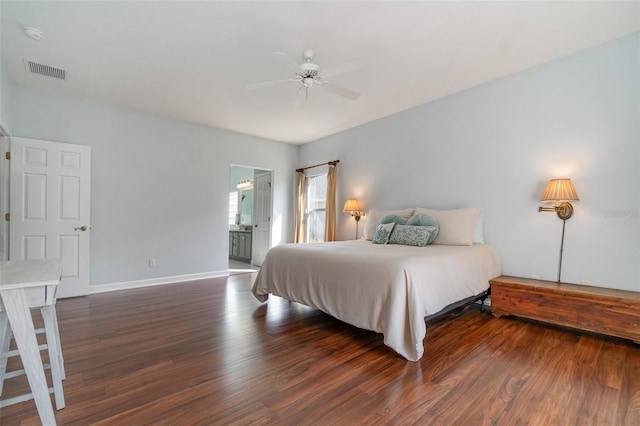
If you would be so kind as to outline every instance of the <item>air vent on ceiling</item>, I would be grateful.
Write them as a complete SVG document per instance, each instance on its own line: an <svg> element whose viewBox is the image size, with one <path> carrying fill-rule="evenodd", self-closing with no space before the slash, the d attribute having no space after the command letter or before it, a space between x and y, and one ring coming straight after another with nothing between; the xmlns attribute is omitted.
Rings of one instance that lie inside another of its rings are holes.
<svg viewBox="0 0 640 426"><path fill-rule="evenodd" d="M25 64L29 72L49 77L63 80L67 80L67 71L63 69L27 60L25 60Z"/></svg>

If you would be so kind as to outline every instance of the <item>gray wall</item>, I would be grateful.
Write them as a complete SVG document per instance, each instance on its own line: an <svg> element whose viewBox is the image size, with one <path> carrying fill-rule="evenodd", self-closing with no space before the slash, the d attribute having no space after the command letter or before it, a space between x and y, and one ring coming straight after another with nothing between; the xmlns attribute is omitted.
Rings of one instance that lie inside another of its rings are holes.
<svg viewBox="0 0 640 426"><path fill-rule="evenodd" d="M11 110L9 106L11 102L11 87L7 76L2 65L2 55L0 55L0 126L7 126L11 118ZM5 131L9 131L11 129L6 128ZM0 6L0 12L2 9Z"/></svg>
<svg viewBox="0 0 640 426"><path fill-rule="evenodd" d="M8 101L8 97L6 91L7 86L8 88L8 82L2 64L2 55L0 55L0 124L5 122L4 115L6 112L5 105ZM0 19L2 14L2 9L0 6Z"/></svg>
<svg viewBox="0 0 640 426"><path fill-rule="evenodd" d="M12 86L12 118L8 125L15 136L92 146L92 186L91 285L97 285L211 272L226 271L228 264L228 199L230 164L245 164L274 171L273 213L275 221L280 224L273 236L274 241L290 241L292 237L291 200L294 170L297 163L298 147L133 111L98 103L64 98L44 92ZM157 268L147 268L148 258L157 259Z"/></svg>
<svg viewBox="0 0 640 426"><path fill-rule="evenodd" d="M595 285L640 291L640 58L640 36L635 35L523 72L303 146L300 152L300 164L311 164L340 158L337 201L340 207L346 198L357 196L363 208L396 208L416 206L439 208L478 206L484 210L486 241L498 249L504 274L556 280L562 222L553 213L538 213L539 198L548 180L555 177L571 177L581 199L575 203L575 215L567 222L563 266L563 281L579 283L585 279ZM354 221L340 211L338 229L341 240L354 238Z"/></svg>

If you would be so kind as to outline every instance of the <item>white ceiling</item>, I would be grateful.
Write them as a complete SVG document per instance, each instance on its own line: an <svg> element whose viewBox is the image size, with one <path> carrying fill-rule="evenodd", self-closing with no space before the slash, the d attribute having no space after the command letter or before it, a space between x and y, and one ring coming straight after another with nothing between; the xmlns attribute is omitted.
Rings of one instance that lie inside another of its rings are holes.
<svg viewBox="0 0 640 426"><path fill-rule="evenodd" d="M2 66L11 82L78 98L89 99L284 142L301 143L314 140L606 42L640 30L640 2L583 1L573 2L476 1L372 2L270 2L99 1L41 2L1 1ZM355 59L364 65L361 70L335 77L330 81L363 94L354 102L313 86L304 113L291 112L299 82L247 92L245 84L294 77L290 71L272 57L271 52L284 52L300 61L303 49L314 49L319 66L328 67ZM61 81L25 72L24 58L68 70L68 81ZM27 38L22 31L23 24L39 28L45 34L39 42Z"/></svg>

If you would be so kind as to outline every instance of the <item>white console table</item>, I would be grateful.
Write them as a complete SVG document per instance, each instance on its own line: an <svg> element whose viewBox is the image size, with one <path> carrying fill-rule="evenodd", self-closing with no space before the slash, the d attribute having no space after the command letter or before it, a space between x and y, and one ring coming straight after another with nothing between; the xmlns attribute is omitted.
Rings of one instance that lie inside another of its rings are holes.
<svg viewBox="0 0 640 426"><path fill-rule="evenodd" d="M16 343L41 421L45 425L52 425L56 423L35 331L31 314L31 308L52 306L55 301L55 292L61 276L61 264L59 259L45 259L41 260L31 260L0 262L0 311L5 311L15 339Z"/></svg>

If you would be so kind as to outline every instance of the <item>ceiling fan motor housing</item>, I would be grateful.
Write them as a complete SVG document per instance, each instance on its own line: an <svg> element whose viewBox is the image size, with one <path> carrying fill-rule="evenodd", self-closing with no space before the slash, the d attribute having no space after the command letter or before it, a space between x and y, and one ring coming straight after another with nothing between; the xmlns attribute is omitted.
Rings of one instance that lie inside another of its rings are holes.
<svg viewBox="0 0 640 426"><path fill-rule="evenodd" d="M317 72L320 68L317 64L310 62L306 62L301 64L300 63L300 68L305 71L308 72L313 72L313 71Z"/></svg>
<svg viewBox="0 0 640 426"><path fill-rule="evenodd" d="M309 49L303 52L303 56L304 62L298 66L305 72L302 76L304 80L308 77L314 78L317 75L320 68L317 64L313 63L312 61L314 57L314 51ZM305 85L307 87L311 87L306 84Z"/></svg>

